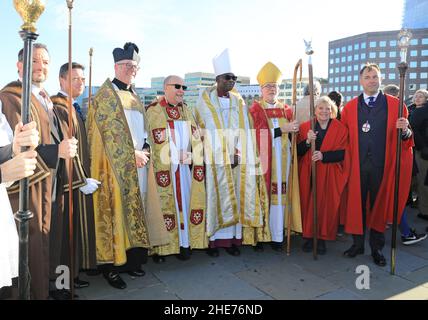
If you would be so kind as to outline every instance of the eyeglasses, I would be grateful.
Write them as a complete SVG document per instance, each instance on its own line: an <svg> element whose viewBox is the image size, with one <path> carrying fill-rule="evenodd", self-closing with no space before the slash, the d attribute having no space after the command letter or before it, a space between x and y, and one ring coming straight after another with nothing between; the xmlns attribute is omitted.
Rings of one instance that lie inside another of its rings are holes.
<svg viewBox="0 0 428 320"><path fill-rule="evenodd" d="M140 67L137 65L135 65L131 63L117 63L117 65L125 65L128 70L130 70L135 69L136 71L140 70Z"/></svg>
<svg viewBox="0 0 428 320"><path fill-rule="evenodd" d="M230 75L226 74L228 75L224 75L223 78L227 81L234 80L232 81L237 81L238 77L233 75L234 76Z"/></svg>
<svg viewBox="0 0 428 320"><path fill-rule="evenodd" d="M168 86L175 86L173 87L177 90L183 89L181 90L185 91L189 88L187 86L178 84L168 84Z"/></svg>

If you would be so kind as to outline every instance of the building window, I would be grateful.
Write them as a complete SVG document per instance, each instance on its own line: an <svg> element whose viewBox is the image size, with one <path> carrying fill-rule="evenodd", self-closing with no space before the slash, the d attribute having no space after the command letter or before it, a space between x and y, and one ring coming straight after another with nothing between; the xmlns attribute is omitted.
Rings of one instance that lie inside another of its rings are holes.
<svg viewBox="0 0 428 320"><path fill-rule="evenodd" d="M384 63L379 63L379 68L382 69L386 68L386 64Z"/></svg>
<svg viewBox="0 0 428 320"><path fill-rule="evenodd" d="M427 45L428 43L428 38L423 38L422 40L422 44L425 45Z"/></svg>
<svg viewBox="0 0 428 320"><path fill-rule="evenodd" d="M416 50L411 50L410 52L410 56L413 57L414 57L418 56L418 51Z"/></svg>
<svg viewBox="0 0 428 320"><path fill-rule="evenodd" d="M379 54L379 58L385 58L386 56L386 52L380 52Z"/></svg>
<svg viewBox="0 0 428 320"><path fill-rule="evenodd" d="M370 52L369 54L369 58L372 59L376 58L376 52Z"/></svg>
<svg viewBox="0 0 428 320"><path fill-rule="evenodd" d="M423 79L428 79L428 73L427 72L423 72L420 74L420 78Z"/></svg>
<svg viewBox="0 0 428 320"><path fill-rule="evenodd" d="M376 48L377 44L377 42L375 41L371 41L370 44L370 48Z"/></svg>
<svg viewBox="0 0 428 320"><path fill-rule="evenodd" d="M417 62L415 61L411 61L410 64L410 68L417 68Z"/></svg>
<svg viewBox="0 0 428 320"><path fill-rule="evenodd" d="M339 77L336 77L335 79L335 83L339 83Z"/></svg>
<svg viewBox="0 0 428 320"><path fill-rule="evenodd" d="M428 67L428 61L421 61L421 67L424 68Z"/></svg>
<svg viewBox="0 0 428 320"><path fill-rule="evenodd" d="M396 51L392 51L390 52L389 53L389 57L391 58L395 58L397 55Z"/></svg>
<svg viewBox="0 0 428 320"><path fill-rule="evenodd" d="M335 70L336 73L339 73L340 71L339 67L336 67Z"/></svg>
<svg viewBox="0 0 428 320"><path fill-rule="evenodd" d="M356 85L353 86L353 91L358 91L358 86Z"/></svg>
<svg viewBox="0 0 428 320"><path fill-rule="evenodd" d="M389 64L389 68L394 69L392 68L396 68L396 63L394 62L390 62Z"/></svg>
<svg viewBox="0 0 428 320"><path fill-rule="evenodd" d="M386 41L380 41L379 44L380 47L386 47Z"/></svg>
<svg viewBox="0 0 428 320"><path fill-rule="evenodd" d="M428 50L422 50L421 53L422 56L428 56Z"/></svg>
<svg viewBox="0 0 428 320"><path fill-rule="evenodd" d="M334 53L334 49L330 49L330 55L333 55Z"/></svg>
<svg viewBox="0 0 428 320"><path fill-rule="evenodd" d="M343 75L340 79L341 83L344 83L345 82L345 78Z"/></svg>
<svg viewBox="0 0 428 320"><path fill-rule="evenodd" d="M335 61L336 64L340 63L340 59L338 58L336 58Z"/></svg>
<svg viewBox="0 0 428 320"><path fill-rule="evenodd" d="M341 68L341 72L345 72L346 70L345 71L345 66L342 66Z"/></svg>
<svg viewBox="0 0 428 320"><path fill-rule="evenodd" d="M359 71L359 66L358 65L354 65L354 71Z"/></svg>
<svg viewBox="0 0 428 320"><path fill-rule="evenodd" d="M340 89L341 92L344 92L345 91L345 87L343 86L341 86Z"/></svg>
<svg viewBox="0 0 428 320"><path fill-rule="evenodd" d="M351 86L347 86L347 90L348 92L352 91L352 87Z"/></svg>
<svg viewBox="0 0 428 320"><path fill-rule="evenodd" d="M362 42L361 45L361 49L365 49L366 47L366 42Z"/></svg>
<svg viewBox="0 0 428 320"><path fill-rule="evenodd" d="M349 44L348 49L349 52L352 51L352 45L350 45Z"/></svg>
<svg viewBox="0 0 428 320"><path fill-rule="evenodd" d="M329 74L333 74L334 73L334 69L332 68L330 68L329 73Z"/></svg>
<svg viewBox="0 0 428 320"><path fill-rule="evenodd" d="M354 75L353 79L354 81L358 81L359 80L358 77L359 79L358 75Z"/></svg>
<svg viewBox="0 0 428 320"><path fill-rule="evenodd" d="M366 54L365 53L361 53L361 60L367 59L366 58Z"/></svg>
<svg viewBox="0 0 428 320"><path fill-rule="evenodd" d="M409 90L415 91L416 89L416 84L409 84Z"/></svg>
<svg viewBox="0 0 428 320"><path fill-rule="evenodd" d="M352 66L348 66L347 69L348 72L352 72Z"/></svg>
<svg viewBox="0 0 428 320"><path fill-rule="evenodd" d="M357 61L359 60L359 55L357 54L354 55L354 60Z"/></svg>
<svg viewBox="0 0 428 320"><path fill-rule="evenodd" d="M354 50L359 50L359 44L355 44L354 46ZM428 39L427 38L427 40L428 40Z"/></svg>
<svg viewBox="0 0 428 320"><path fill-rule="evenodd" d="M392 47L396 47L397 45L397 41L395 40L391 40L390 43L391 48Z"/></svg>
<svg viewBox="0 0 428 320"><path fill-rule="evenodd" d="M409 76L410 79L416 79L417 78L417 74L415 73L410 73Z"/></svg>
<svg viewBox="0 0 428 320"><path fill-rule="evenodd" d="M340 48L336 48L335 51L336 54L339 54L340 52Z"/></svg>
<svg viewBox="0 0 428 320"><path fill-rule="evenodd" d="M420 89L425 89L426 90L428 86L426 83L425 84L421 84L420 87Z"/></svg>
<svg viewBox="0 0 428 320"><path fill-rule="evenodd" d="M418 39L413 39L410 41L410 45L418 45Z"/></svg>
<svg viewBox="0 0 428 320"><path fill-rule="evenodd" d="M341 62L346 62L346 58L344 55L341 59Z"/></svg>
<svg viewBox="0 0 428 320"><path fill-rule="evenodd" d="M347 82L352 82L352 76L347 76Z"/></svg>
<svg viewBox="0 0 428 320"><path fill-rule="evenodd" d="M396 78L396 77L395 73L390 73L388 76L389 79L391 80L395 80Z"/></svg>
<svg viewBox="0 0 428 320"><path fill-rule="evenodd" d="M341 52L344 53L346 52L346 48L344 45L341 49Z"/></svg>
<svg viewBox="0 0 428 320"><path fill-rule="evenodd" d="M330 78L329 81L329 83L333 84L334 83L334 79L332 78Z"/></svg>
<svg viewBox="0 0 428 320"><path fill-rule="evenodd" d="M348 62L352 62L352 56L348 56L347 59Z"/></svg>

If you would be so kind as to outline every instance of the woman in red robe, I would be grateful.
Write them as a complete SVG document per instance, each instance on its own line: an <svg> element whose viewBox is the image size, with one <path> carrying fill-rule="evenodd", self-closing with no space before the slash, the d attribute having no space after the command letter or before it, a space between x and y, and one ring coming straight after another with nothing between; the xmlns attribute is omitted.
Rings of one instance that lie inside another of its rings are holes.
<svg viewBox="0 0 428 320"><path fill-rule="evenodd" d="M316 125L315 132L312 131L310 121L303 123L300 127L298 139L299 170L300 186L301 206L303 229L303 236L305 240L302 251L309 252L313 251L313 202L311 180L311 171L312 161L316 161L317 187L317 200L318 232L317 253L321 255L326 253L326 240L335 240L339 222L339 208L341 196L348 176L344 166L345 156L345 149L348 138L348 132L345 126L335 119L337 114L337 109L331 99L325 96L317 100L315 105ZM316 145L316 150L312 155L311 148L312 140Z"/></svg>

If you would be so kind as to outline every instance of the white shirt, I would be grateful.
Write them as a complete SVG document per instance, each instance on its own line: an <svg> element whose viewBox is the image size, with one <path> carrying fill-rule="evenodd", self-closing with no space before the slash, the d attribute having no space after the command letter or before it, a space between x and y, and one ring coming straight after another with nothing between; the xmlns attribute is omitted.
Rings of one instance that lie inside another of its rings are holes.
<svg viewBox="0 0 428 320"><path fill-rule="evenodd" d="M378 96L380 92L379 91L374 95L372 95L370 96L365 93L364 94L364 100L367 105L369 104L370 100L369 98L372 97L374 97L373 103L374 102L376 101Z"/></svg>

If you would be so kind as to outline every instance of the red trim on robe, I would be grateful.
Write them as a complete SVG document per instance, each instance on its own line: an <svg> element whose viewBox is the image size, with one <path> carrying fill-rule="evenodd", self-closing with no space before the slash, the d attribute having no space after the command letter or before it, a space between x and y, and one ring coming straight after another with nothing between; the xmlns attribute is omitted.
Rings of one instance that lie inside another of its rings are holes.
<svg viewBox="0 0 428 320"><path fill-rule="evenodd" d="M398 118L399 100L391 96L386 95L388 108L388 119L386 140L385 161L384 174L374 206L372 210L367 210L367 227L383 233L386 228L386 224L393 222L393 213L395 181L396 148L398 131L396 128L396 122ZM362 207L361 200L360 175L359 150L359 130L362 130L358 126L358 98L355 98L346 105L343 111L341 121L348 127L349 133L349 144L346 152L351 156L349 182L344 197L343 214L346 233L363 235ZM400 174L398 210L398 222L400 221L407 199L410 188L413 155L412 154L413 138L402 142L401 167ZM409 113L406 106L403 111L403 116L407 118Z"/></svg>
<svg viewBox="0 0 428 320"><path fill-rule="evenodd" d="M344 169L344 161L335 163L323 163L319 161L316 166L317 174L317 204L318 226L318 238L325 240L335 240L339 222L339 207L342 193L346 183L348 176ZM311 178L312 154L309 150L305 155L299 158L299 178L302 220L304 238L313 238L313 201L311 183ZM329 126L320 150L321 152L345 150L348 142L348 133L346 127L337 120L334 119ZM298 137L298 143L306 140L308 132L310 129L311 124L309 120L301 125Z"/></svg>
<svg viewBox="0 0 428 320"><path fill-rule="evenodd" d="M264 178L269 196L270 201L271 190L272 160L272 137L267 118L262 106L257 102L255 101L249 110L254 122L254 128L256 131L256 140L259 153L264 174ZM292 109L288 105L284 105L285 116L290 122L292 118ZM268 142L266 147L266 145L261 146L261 141Z"/></svg>
<svg viewBox="0 0 428 320"><path fill-rule="evenodd" d="M176 183L176 195L178 207L179 211L182 212L183 211L182 206L181 187L181 183L179 165L175 173ZM170 120L167 120L168 124L171 131L171 134L173 142L176 143L174 121ZM181 222L181 230L184 230L184 224L185 223Z"/></svg>

